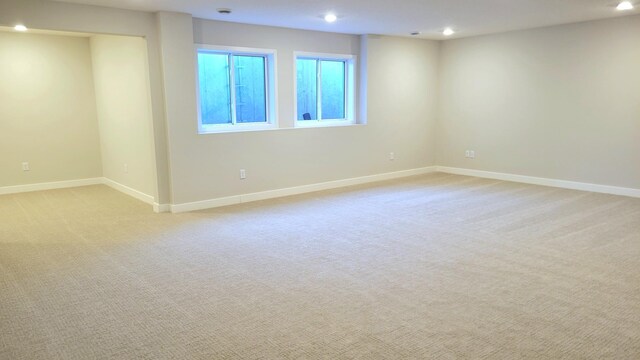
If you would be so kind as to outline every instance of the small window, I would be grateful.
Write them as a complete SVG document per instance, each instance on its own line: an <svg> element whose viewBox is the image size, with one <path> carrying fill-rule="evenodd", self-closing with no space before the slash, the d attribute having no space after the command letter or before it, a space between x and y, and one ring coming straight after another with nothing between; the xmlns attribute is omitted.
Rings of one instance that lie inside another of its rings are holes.
<svg viewBox="0 0 640 360"><path fill-rule="evenodd" d="M296 126L311 126L346 125L355 123L354 108L354 86L355 82L354 75L354 57L349 55L338 55L295 53L296 88Z"/></svg>
<svg viewBox="0 0 640 360"><path fill-rule="evenodd" d="M197 64L199 127L200 133L269 129L276 126L275 101L275 78L274 74L275 51L271 50L236 48L223 48L207 46L199 46L197 50Z"/></svg>

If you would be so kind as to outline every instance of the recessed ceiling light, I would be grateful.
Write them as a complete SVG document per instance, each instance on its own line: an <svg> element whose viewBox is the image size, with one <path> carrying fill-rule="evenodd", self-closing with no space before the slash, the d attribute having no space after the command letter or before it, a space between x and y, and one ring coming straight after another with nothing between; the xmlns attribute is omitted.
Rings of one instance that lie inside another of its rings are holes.
<svg viewBox="0 0 640 360"><path fill-rule="evenodd" d="M22 32L27 31L27 27L25 25L19 24L17 26L16 24L14 28L17 32L18 31Z"/></svg>
<svg viewBox="0 0 640 360"><path fill-rule="evenodd" d="M455 33L453 29L449 28L445 28L442 33L443 35L448 36L453 35Z"/></svg>
<svg viewBox="0 0 640 360"><path fill-rule="evenodd" d="M337 16L336 15L332 13L329 13L324 16L324 20L329 23L332 23L336 21L337 20Z"/></svg>
<svg viewBox="0 0 640 360"><path fill-rule="evenodd" d="M218 8L217 11L218 13L226 15L229 14L231 14L232 10L228 8Z"/></svg>
<svg viewBox="0 0 640 360"><path fill-rule="evenodd" d="M630 10L634 8L633 3L632 5L631 1L622 1L617 5L616 9L619 10L623 11L624 10Z"/></svg>

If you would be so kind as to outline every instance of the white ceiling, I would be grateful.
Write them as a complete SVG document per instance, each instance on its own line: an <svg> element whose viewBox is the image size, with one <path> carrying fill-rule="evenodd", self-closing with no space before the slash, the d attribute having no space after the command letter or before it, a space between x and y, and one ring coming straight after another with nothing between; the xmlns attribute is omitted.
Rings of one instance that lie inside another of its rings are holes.
<svg viewBox="0 0 640 360"><path fill-rule="evenodd" d="M453 37L462 37L575 22L626 15L639 14L640 0L636 0L635 10L621 12L615 9L619 0L321 0L130 0L54 0L60 1L156 12L162 10L190 13L195 17L209 19L303 29L358 34L408 35L411 31L420 31L423 38L442 39L441 30L446 27L451 27L457 32ZM338 15L338 21L332 24L325 23L321 15L331 11ZM234 12L229 15L218 14L216 8L230 8Z"/></svg>
<svg viewBox="0 0 640 360"><path fill-rule="evenodd" d="M29 29L29 34L35 34L56 35L60 36L79 37L90 37L96 34L76 32L57 31L53 30ZM0 26L0 32L7 32L16 33L14 27L8 26Z"/></svg>

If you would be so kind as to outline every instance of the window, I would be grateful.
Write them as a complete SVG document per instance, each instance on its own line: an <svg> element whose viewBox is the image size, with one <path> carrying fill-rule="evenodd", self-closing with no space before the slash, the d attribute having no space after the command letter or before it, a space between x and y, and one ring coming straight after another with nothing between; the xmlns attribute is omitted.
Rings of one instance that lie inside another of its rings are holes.
<svg viewBox="0 0 640 360"><path fill-rule="evenodd" d="M350 55L336 55L303 53L299 52L295 54L296 94L296 126L318 126L355 124L354 108L355 88L354 57Z"/></svg>
<svg viewBox="0 0 640 360"><path fill-rule="evenodd" d="M276 127L275 100L275 51L271 50L239 48L225 48L201 45L196 49L197 61L199 127L200 133L231 131L257 130Z"/></svg>

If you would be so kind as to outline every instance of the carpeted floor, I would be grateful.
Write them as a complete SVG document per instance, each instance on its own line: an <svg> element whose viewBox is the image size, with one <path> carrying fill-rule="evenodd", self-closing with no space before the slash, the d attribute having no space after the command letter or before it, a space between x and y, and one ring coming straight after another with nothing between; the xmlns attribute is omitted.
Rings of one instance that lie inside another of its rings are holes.
<svg viewBox="0 0 640 360"><path fill-rule="evenodd" d="M0 196L0 359L533 359L640 359L640 199L622 197L443 174L434 174L401 180L184 214L156 214L146 205L106 187L98 186Z"/></svg>

